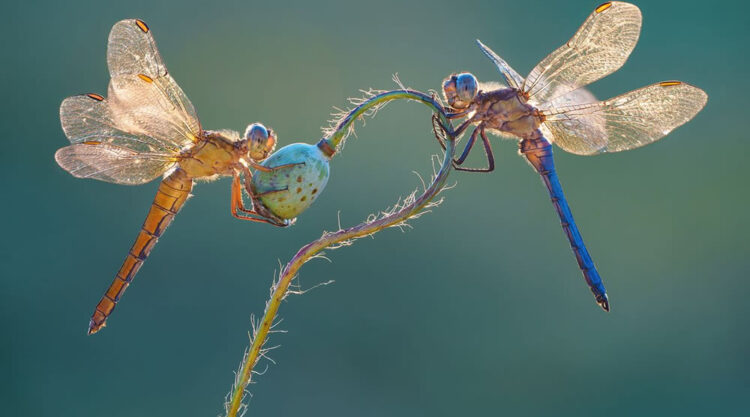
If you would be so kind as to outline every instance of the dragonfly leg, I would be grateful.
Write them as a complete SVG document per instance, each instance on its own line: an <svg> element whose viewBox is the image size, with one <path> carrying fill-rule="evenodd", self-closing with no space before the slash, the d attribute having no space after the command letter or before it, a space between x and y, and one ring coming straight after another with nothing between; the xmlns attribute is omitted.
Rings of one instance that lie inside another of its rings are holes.
<svg viewBox="0 0 750 417"><path fill-rule="evenodd" d="M463 111L451 113L447 113L445 114L446 118L451 119L455 119L459 118L464 117L472 110L468 109Z"/></svg>
<svg viewBox="0 0 750 417"><path fill-rule="evenodd" d="M458 138L472 123L474 121L471 119L465 121L455 129L453 129L444 125L437 115L433 115L433 130L436 130L436 125L440 127L446 134L454 138ZM440 138L437 139L442 142Z"/></svg>
<svg viewBox="0 0 750 417"><path fill-rule="evenodd" d="M494 155L489 140L486 136L484 126L480 124L473 132L462 154L458 159L453 161L454 168L459 171L474 172L492 172L494 169ZM467 168L461 167L475 143L478 134L481 134L483 145L488 161L488 168ZM446 149L445 140L445 135L448 134L448 129L442 123L437 115L433 115L432 119L433 123L433 133L444 151ZM469 124L465 123L462 125L464 129Z"/></svg>
<svg viewBox="0 0 750 417"><path fill-rule="evenodd" d="M455 169L460 171L477 172L484 172L486 173L494 171L495 166L494 155L489 140L486 135L484 128L484 126L480 126L474 131L472 135L473 140L476 136L477 129L481 135L484 148L487 157L488 163L488 168L466 168L454 165ZM469 153L466 149L459 160L462 162L458 163L454 162L454 164L460 165L463 161L463 158Z"/></svg>
<svg viewBox="0 0 750 417"><path fill-rule="evenodd" d="M444 125L437 114L433 114L432 118L433 124L433 132L437 140L441 146L443 150L446 150L445 140L447 135L453 138L457 138L464 132L467 127L471 125L471 119L464 122L455 130ZM438 133L438 127L442 132L443 133Z"/></svg>
<svg viewBox="0 0 750 417"><path fill-rule="evenodd" d="M451 136L455 138L458 138L472 123L472 119L469 119L465 121L454 130Z"/></svg>
<svg viewBox="0 0 750 417"><path fill-rule="evenodd" d="M433 132L435 137L444 151L446 150L446 146L445 141L446 140L445 136L447 133L447 129L443 125L440 120L439 116L437 114L433 114L432 118L433 126Z"/></svg>
<svg viewBox="0 0 750 417"><path fill-rule="evenodd" d="M457 167L463 164L469 153L473 147L475 143L477 137L480 131L480 127L476 127L472 133L469 140L466 145L460 157L456 160L454 160L454 166Z"/></svg>
<svg viewBox="0 0 750 417"><path fill-rule="evenodd" d="M267 167L259 164L253 161L248 162L248 164L258 171L265 172L271 172L287 168L290 168L301 165L305 165L305 162L295 163L286 164L273 167Z"/></svg>
<svg viewBox="0 0 750 417"><path fill-rule="evenodd" d="M250 180L252 177L252 173L249 168L243 167L242 171L245 177L244 187L246 192L250 197L253 202L254 206L262 206L262 204L258 201L257 197L268 195L279 192L288 191L288 187L285 187L282 189L269 190L264 192L258 192L254 189ZM272 170L299 165L303 165L306 163L302 162L302 163L285 164L278 167L270 168Z"/></svg>
<svg viewBox="0 0 750 417"><path fill-rule="evenodd" d="M254 196L259 197L273 194L281 192L288 191L288 187L284 187L283 189L278 189L270 190L263 192L258 192L254 193Z"/></svg>
<svg viewBox="0 0 750 417"><path fill-rule="evenodd" d="M244 205L242 194L242 183L239 175L234 175L231 191L231 212L234 217L239 219L270 224L279 227L285 227L290 225L290 224L257 211L248 209ZM256 200L254 194L250 194L255 206Z"/></svg>

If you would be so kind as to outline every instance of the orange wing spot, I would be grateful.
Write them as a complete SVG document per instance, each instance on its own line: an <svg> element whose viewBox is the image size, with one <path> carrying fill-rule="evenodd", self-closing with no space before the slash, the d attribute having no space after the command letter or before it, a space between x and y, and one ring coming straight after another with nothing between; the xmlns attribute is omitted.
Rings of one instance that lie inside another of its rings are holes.
<svg viewBox="0 0 750 417"><path fill-rule="evenodd" d="M146 82L151 83L153 82L153 79L150 77L144 74L138 74L138 77L142 79L142 80Z"/></svg>
<svg viewBox="0 0 750 417"><path fill-rule="evenodd" d="M140 20L141 19L136 19L135 23L144 33L148 33L149 32L149 28L144 21Z"/></svg>
<svg viewBox="0 0 750 417"><path fill-rule="evenodd" d="M99 141L84 141L83 144L88 145L99 145L102 143Z"/></svg>
<svg viewBox="0 0 750 417"><path fill-rule="evenodd" d="M606 2L596 7L595 11L596 13L600 13L606 10L612 6L612 2Z"/></svg>
<svg viewBox="0 0 750 417"><path fill-rule="evenodd" d="M85 95L89 96L88 97L97 101L103 101L104 99L104 97L98 94L93 93L89 93Z"/></svg>
<svg viewBox="0 0 750 417"><path fill-rule="evenodd" d="M682 84L682 82L678 81L664 81L659 83L659 85L663 87L673 86Z"/></svg>

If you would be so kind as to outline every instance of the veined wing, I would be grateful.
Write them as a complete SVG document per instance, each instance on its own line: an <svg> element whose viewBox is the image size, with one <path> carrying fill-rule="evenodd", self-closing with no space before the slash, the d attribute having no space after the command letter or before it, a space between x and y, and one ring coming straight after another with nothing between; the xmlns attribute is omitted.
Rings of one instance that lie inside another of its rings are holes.
<svg viewBox="0 0 750 417"><path fill-rule="evenodd" d="M504 80L507 86L517 89L520 89L523 84L524 80L510 65L497 54L479 40L477 39L476 41L482 52L496 65Z"/></svg>
<svg viewBox="0 0 750 417"><path fill-rule="evenodd" d="M149 136L157 140L174 144L181 148L191 145L197 141L201 134L201 129L197 119L188 115L183 107L178 107L181 101L175 98L182 96L182 92L169 75L156 78L151 78L143 74L131 75L118 75L110 81L107 101L114 121L120 129L130 132Z"/></svg>
<svg viewBox="0 0 750 417"><path fill-rule="evenodd" d="M59 165L76 177L96 179L121 184L139 184L147 182L166 172L174 163L183 143L179 135L161 134L155 132L165 132L169 123L163 118L153 119L146 116L137 123L125 123L131 120L138 120L139 113L132 108L127 112L115 112L110 100L96 94L88 94L65 98L61 106L60 113L62 127L72 145L58 150L55 156ZM151 123L161 123L157 130L133 128L147 126Z"/></svg>
<svg viewBox="0 0 750 417"><path fill-rule="evenodd" d="M147 152L178 153L183 142L173 137L154 137L141 131L128 130L127 126L123 126L118 122L122 115L113 112L110 100L96 94L86 94L66 98L62 103L60 109L60 117L63 130L66 135L73 144L81 143L89 141L96 141L127 148L137 152Z"/></svg>
<svg viewBox="0 0 750 417"><path fill-rule="evenodd" d="M114 24L109 36L107 56L108 66L112 80L110 84L110 97L115 104L116 113L132 111L139 114L148 113L152 119L161 117L174 126L180 125L179 132L180 136L174 137L183 147L195 142L202 129L195 110L189 99L168 72L159 52L151 31L144 21L136 19L127 19ZM134 91L125 91L132 88ZM117 96L113 97L114 92Z"/></svg>
<svg viewBox="0 0 750 417"><path fill-rule="evenodd" d="M576 154L587 155L633 149L653 142L665 136L694 117L706 104L708 97L704 91L691 85L677 81L665 81L638 89L605 101L562 107L551 107L549 102L539 108L544 117L543 134L551 133L551 139L564 150Z"/></svg>
<svg viewBox="0 0 750 417"><path fill-rule="evenodd" d="M155 78L167 74L167 69L158 50L150 29L143 21L136 19L128 19L117 22L111 29L108 40L107 60L111 78L123 75L143 74Z"/></svg>
<svg viewBox="0 0 750 417"><path fill-rule="evenodd" d="M569 41L542 60L531 72L523 84L522 91L528 94L530 104L537 106L607 76L621 67L625 62L638 41L642 20L640 11L635 5L621 2L607 2L597 7Z"/></svg>
<svg viewBox="0 0 750 417"><path fill-rule="evenodd" d="M540 128L545 138L552 142L557 142L562 147L558 142L571 142L570 134L575 133L575 146L580 149L603 149L607 143L607 135L604 117L597 114L591 114L586 117L575 118L564 121L562 128L550 119L550 123L542 123ZM600 102L588 89L582 87L552 100L544 104L546 109L557 109L569 109Z"/></svg>
<svg viewBox="0 0 750 417"><path fill-rule="evenodd" d="M60 166L74 176L80 178L90 178L118 184L136 185L148 182L158 177L172 167L177 160L175 156L170 154L154 152L138 152L127 148L96 141L87 141L60 148L55 155L55 159Z"/></svg>
<svg viewBox="0 0 750 417"><path fill-rule="evenodd" d="M201 133L201 128L193 107L188 98L167 72L149 28L143 21L132 19L117 22L110 33L108 49L108 63L111 76L108 99L94 93L64 99L60 109L60 116L63 129L73 145L61 149L55 154L58 164L75 176L125 184L138 184L149 181L164 173L174 164L181 149L196 142Z"/></svg>

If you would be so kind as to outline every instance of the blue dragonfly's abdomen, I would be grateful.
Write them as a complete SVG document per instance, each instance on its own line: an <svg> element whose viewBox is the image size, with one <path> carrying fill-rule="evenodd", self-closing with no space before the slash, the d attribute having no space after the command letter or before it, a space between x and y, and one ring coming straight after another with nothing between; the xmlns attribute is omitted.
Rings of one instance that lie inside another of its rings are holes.
<svg viewBox="0 0 750 417"><path fill-rule="evenodd" d="M585 245L573 218L570 208L567 203L555 169L551 143L541 136L537 139L525 139L520 144L520 152L536 170L541 176L548 189L551 200L559 216L562 227L568 238L581 270L588 285L595 296L597 302L605 311L609 311L609 304L605 288Z"/></svg>

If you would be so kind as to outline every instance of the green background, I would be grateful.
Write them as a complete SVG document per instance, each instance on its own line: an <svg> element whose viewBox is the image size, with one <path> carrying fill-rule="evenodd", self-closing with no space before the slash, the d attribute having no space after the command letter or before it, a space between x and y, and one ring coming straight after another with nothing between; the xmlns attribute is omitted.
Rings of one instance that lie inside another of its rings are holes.
<svg viewBox="0 0 750 417"><path fill-rule="evenodd" d="M472 70L482 81L500 78L473 42L479 37L523 74L572 35L597 2L487 1L406 3L397 1L320 3L304 2L15 2L3 5L0 177L3 185L0 254L0 414L18 416L213 416L219 414L247 341L251 313L261 314L275 270L304 244L341 223L349 226L388 206L421 183L412 171L430 175L430 156L439 150L430 133L429 111L414 103L392 103L365 125L332 162L331 181L319 200L287 230L232 219L227 179L197 185L192 198L155 249L103 332L88 338L85 333L90 313L121 263L146 214L158 183L131 188L73 178L54 163L53 152L68 143L59 126L58 107L63 97L86 92L107 92L106 41L109 28L121 18L140 17L150 24L170 71L195 104L204 127L241 129L258 120L276 129L281 144L316 141L331 111L363 88L391 89L395 72L408 87L435 90L450 72ZM590 88L602 99L660 80L679 79L704 88L711 99L696 119L650 147L591 158L556 152L558 170L574 213L608 289L613 310L603 314L586 288L540 179L517 154L515 142L494 140L498 168L491 174L453 173L444 204L416 221L404 234L393 228L328 255L334 262L314 261L302 268L302 289L333 279L335 283L286 300L281 309L284 333L272 337L274 365L253 386L249 415L396 416L516 415L521 416L748 415L749 360L747 183L748 9L744 2L641 1L645 21L639 45L623 69Z"/></svg>

